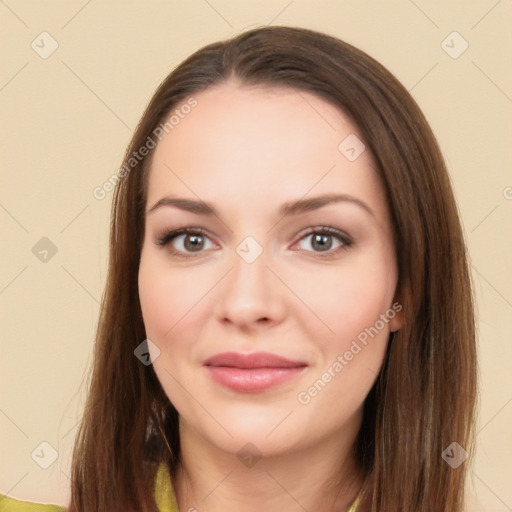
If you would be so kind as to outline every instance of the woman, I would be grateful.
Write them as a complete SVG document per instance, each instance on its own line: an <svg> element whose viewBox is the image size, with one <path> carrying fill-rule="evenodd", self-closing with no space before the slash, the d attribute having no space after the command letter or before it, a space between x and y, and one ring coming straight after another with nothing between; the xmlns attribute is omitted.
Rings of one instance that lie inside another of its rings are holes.
<svg viewBox="0 0 512 512"><path fill-rule="evenodd" d="M462 512L464 505L465 475L473 453L476 370L473 302L464 241L450 182L438 145L422 113L407 91L386 69L363 52L335 38L309 30L289 27L264 27L209 45L190 56L163 81L146 109L119 170L113 208L109 272L99 322L90 392L73 454L71 512L181 510L209 511L296 510L371 512Z"/></svg>

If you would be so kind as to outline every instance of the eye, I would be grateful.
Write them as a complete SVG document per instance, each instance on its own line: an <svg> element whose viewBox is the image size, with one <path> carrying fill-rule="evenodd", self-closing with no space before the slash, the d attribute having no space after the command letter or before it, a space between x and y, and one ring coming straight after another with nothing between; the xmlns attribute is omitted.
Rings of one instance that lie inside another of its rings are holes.
<svg viewBox="0 0 512 512"><path fill-rule="evenodd" d="M182 257L194 257L204 251L205 247L205 242L210 240L205 231L199 228L181 228L174 230L165 232L162 236L158 238L156 245L162 247L170 245L169 249L172 254ZM353 242L349 236L342 231L337 229L325 226L319 226L312 228L299 240L298 244L310 238L310 244L314 251L302 248L300 249L308 252L312 252L324 257L332 256L346 249L351 246ZM337 241L338 245L332 251L333 245L333 239Z"/></svg>
<svg viewBox="0 0 512 512"><path fill-rule="evenodd" d="M169 249L173 254L185 257L194 256L194 253L200 253L205 247L205 240L209 240L209 239L204 231L198 228L182 228L167 232L157 240L156 245L163 247L170 244L172 246ZM173 245L177 241L178 249Z"/></svg>
<svg viewBox="0 0 512 512"><path fill-rule="evenodd" d="M319 249L311 251L304 248L307 252L313 252L318 254L322 257L325 257L322 253L326 253L325 256L331 256L345 250L352 245L353 242L349 236L342 231L325 226L321 226L319 227L311 228L309 232L299 240L301 242L310 239L309 244L314 249ZM337 240L338 244L333 251L332 249L333 245L333 239Z"/></svg>

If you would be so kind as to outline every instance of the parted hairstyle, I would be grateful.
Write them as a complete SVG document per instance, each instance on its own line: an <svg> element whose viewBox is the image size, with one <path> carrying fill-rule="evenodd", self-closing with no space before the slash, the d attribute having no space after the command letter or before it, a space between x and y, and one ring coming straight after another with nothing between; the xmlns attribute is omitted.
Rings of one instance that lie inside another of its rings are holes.
<svg viewBox="0 0 512 512"><path fill-rule="evenodd" d="M364 403L363 421L353 452L366 477L360 493L362 512L463 512L467 468L474 455L474 429L477 398L477 373L474 304L467 253L457 207L442 153L421 110L403 85L382 65L362 51L334 37L307 29L277 25L251 29L231 38L205 46L188 57L164 79L147 106L126 151L123 168L130 168L116 183L112 209L108 273L95 340L93 366L88 378L87 400L75 442L72 463L70 512L152 512L157 509L152 492L157 464L165 463L173 475L180 464L178 414L163 390L152 367L140 363L133 350L146 338L138 292L138 270L144 234L147 177L152 153L127 166L135 151L145 145L157 127L164 124L173 110L196 93L235 77L244 85L286 87L312 93L334 105L355 122L375 160L385 188L392 219L398 270L397 288L404 313L404 325L389 342L382 368ZM466 450L470 457L457 468L450 467L441 454L454 441Z"/></svg>

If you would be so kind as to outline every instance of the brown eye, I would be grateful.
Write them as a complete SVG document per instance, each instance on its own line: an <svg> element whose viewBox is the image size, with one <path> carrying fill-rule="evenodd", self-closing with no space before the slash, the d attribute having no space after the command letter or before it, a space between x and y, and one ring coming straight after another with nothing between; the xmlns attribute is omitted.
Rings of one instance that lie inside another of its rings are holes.
<svg viewBox="0 0 512 512"><path fill-rule="evenodd" d="M352 244L352 240L343 232L333 228L325 227L313 228L311 231L301 238L300 242L310 239L309 240L306 245L308 245L314 249L312 251L302 247L302 249L308 252L321 253L326 253L330 255L338 253L340 250L344 250Z"/></svg>
<svg viewBox="0 0 512 512"><path fill-rule="evenodd" d="M193 252L201 250L204 246L204 238L202 235L192 234L184 234L184 246L187 251L191 251Z"/></svg>
<svg viewBox="0 0 512 512"><path fill-rule="evenodd" d="M177 230L171 231L164 234L157 242L157 246L171 246L169 249L172 253L185 256L186 257L192 253L201 253L205 249L206 241L210 241L208 237L201 229L183 228Z"/></svg>

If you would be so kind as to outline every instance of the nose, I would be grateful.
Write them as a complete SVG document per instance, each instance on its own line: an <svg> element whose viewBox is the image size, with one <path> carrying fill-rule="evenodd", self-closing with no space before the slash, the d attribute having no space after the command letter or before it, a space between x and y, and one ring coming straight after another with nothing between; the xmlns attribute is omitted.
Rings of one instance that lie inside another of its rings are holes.
<svg viewBox="0 0 512 512"><path fill-rule="evenodd" d="M276 276L274 272L267 266L267 260L265 250L256 260L250 263L235 253L232 262L232 268L219 285L215 309L215 315L220 321L246 330L252 327L267 325L276 325L283 321L285 313L284 286Z"/></svg>

